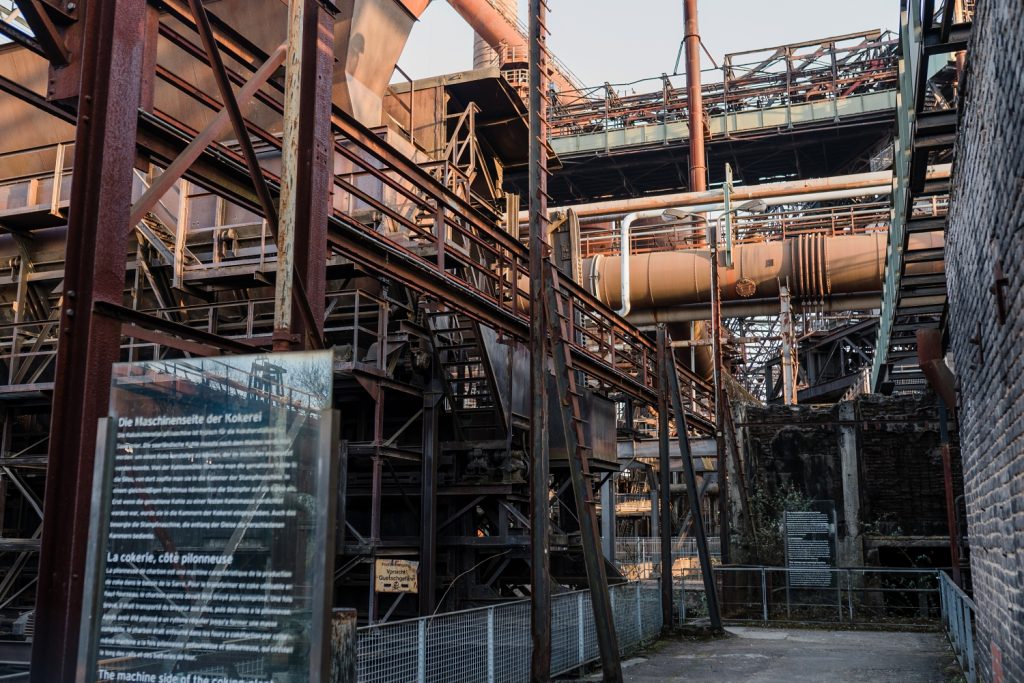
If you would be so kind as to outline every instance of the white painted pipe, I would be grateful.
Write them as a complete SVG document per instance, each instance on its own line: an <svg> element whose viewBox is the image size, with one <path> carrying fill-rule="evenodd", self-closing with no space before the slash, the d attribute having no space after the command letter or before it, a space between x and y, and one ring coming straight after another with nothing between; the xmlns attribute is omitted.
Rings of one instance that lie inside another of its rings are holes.
<svg viewBox="0 0 1024 683"><path fill-rule="evenodd" d="M629 265L631 253L630 236L631 225L640 216L635 212L622 217L620 224L620 257L621 261L620 274L620 296L621 308L616 311L620 316L624 317L628 315L631 309L630 294L630 272Z"/></svg>
<svg viewBox="0 0 1024 683"><path fill-rule="evenodd" d="M626 215L620 221L620 307L616 312L624 318L631 311L630 286L631 228L633 223L638 219L662 216L662 211L633 212ZM597 293L597 273L596 264L591 268L591 279L590 286L593 293Z"/></svg>
<svg viewBox="0 0 1024 683"><path fill-rule="evenodd" d="M763 199L764 203L769 206L773 206L797 203L846 199L877 195L888 195L891 191L891 185L877 185L863 188L827 191L779 196ZM720 212L726 209L723 201L709 203L686 205L680 205L673 207L691 213ZM598 223L603 223L615 218L616 214L594 215L579 219L582 225ZM662 211L636 212L629 215L661 215Z"/></svg>
<svg viewBox="0 0 1024 683"><path fill-rule="evenodd" d="M883 194L891 192L893 179L892 171L882 171L812 179L766 183L761 185L737 186L730 195L733 202L741 202L753 199L766 199L777 197L804 197L800 201L809 201L805 198L812 193L870 188L874 190L881 188ZM602 216L607 219L633 212L653 210L662 210L672 207L683 207L687 210L700 211L699 206L720 204L725 196L721 189L701 192L686 192L580 204L571 207L580 219ZM951 171L951 164L939 164L927 167L928 180L948 178ZM520 220L525 223L528 219L528 211L520 213ZM570 207L552 207L551 211L563 211Z"/></svg>

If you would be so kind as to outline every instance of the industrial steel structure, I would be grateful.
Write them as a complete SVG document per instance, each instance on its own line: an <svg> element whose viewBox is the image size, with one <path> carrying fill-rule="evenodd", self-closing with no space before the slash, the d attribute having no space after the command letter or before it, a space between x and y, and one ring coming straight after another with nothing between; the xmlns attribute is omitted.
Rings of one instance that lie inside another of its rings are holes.
<svg viewBox="0 0 1024 683"><path fill-rule="evenodd" d="M957 64L929 68L927 57L964 48L971 15L909 1L900 37L877 30L725 55L719 80L701 85L696 0L686 1L686 87L664 74L640 95L609 84L587 89L547 49L546 4L531 0L525 27L508 1L448 0L478 34L473 72L413 81L397 66L406 40L429 0L0 0L0 359L0 629L20 638L3 646L41 682L74 680L98 418L106 415L114 362L307 349L334 349L334 406L342 412L334 603L358 608L361 624L372 624L530 598L533 679L544 680L551 672L552 593L587 588L605 680L622 680L610 585L626 581L613 562L618 507L639 502L623 530L660 532L660 624L673 624L672 544L693 539L713 624L719 613L707 533L718 532L721 561L729 562L731 518L745 521L749 505L732 406L734 399L794 402L832 401L871 389L921 390L912 331L941 322L945 303L942 223L949 204L949 149L956 120ZM374 586L376 559L418 561L419 595L377 593ZM916 104L909 119L899 100Z"/></svg>

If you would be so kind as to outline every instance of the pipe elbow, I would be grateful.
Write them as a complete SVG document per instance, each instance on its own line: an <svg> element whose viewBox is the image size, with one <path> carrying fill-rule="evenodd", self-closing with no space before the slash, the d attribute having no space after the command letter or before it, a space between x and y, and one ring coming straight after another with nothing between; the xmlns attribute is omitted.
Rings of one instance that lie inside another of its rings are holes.
<svg viewBox="0 0 1024 683"><path fill-rule="evenodd" d="M620 296L621 308L616 311L618 315L625 317L631 312L631 306L630 291L631 287L630 274L630 260L631 254L630 235L632 223L639 217L639 213L633 212L623 217L620 224L620 249L621 257L620 280Z"/></svg>

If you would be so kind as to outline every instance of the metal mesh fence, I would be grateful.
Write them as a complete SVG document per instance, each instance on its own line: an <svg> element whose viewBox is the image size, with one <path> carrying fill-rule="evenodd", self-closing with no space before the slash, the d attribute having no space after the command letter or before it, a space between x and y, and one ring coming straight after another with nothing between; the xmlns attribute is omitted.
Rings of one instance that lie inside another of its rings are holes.
<svg viewBox="0 0 1024 683"><path fill-rule="evenodd" d="M830 624L904 626L933 625L939 616L939 573L934 569L886 568L832 568L806 569L754 566L714 567L715 584L722 618L727 623L761 622L788 622ZM680 609L689 620L706 617L706 605L696 603L703 595L700 570L694 569L685 572L682 578L691 600Z"/></svg>
<svg viewBox="0 0 1024 683"><path fill-rule="evenodd" d="M529 677L531 649L530 610L528 601L517 601L500 605L360 628L358 638L358 681L366 683L417 682L426 683L494 683L522 681ZM552 596L552 675L559 675L597 660L598 650L589 591L579 591ZM662 620L659 589L656 582L636 582L611 586L612 609L621 651L626 654L661 634Z"/></svg>

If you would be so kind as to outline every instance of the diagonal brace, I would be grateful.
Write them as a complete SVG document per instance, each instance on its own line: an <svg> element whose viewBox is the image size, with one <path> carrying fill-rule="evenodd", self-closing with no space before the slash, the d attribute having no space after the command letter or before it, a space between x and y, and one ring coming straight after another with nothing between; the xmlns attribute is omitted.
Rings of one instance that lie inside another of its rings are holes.
<svg viewBox="0 0 1024 683"><path fill-rule="evenodd" d="M17 0L17 4L22 14L32 31L36 41L41 48L46 58L53 66L60 67L67 66L70 62L70 53L60 33L40 0Z"/></svg>

